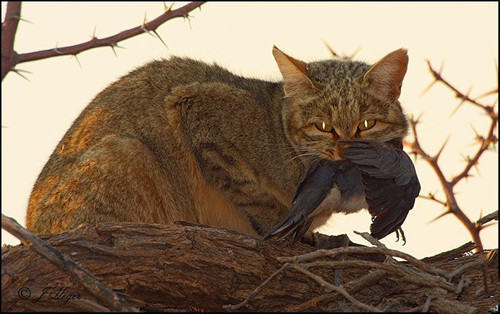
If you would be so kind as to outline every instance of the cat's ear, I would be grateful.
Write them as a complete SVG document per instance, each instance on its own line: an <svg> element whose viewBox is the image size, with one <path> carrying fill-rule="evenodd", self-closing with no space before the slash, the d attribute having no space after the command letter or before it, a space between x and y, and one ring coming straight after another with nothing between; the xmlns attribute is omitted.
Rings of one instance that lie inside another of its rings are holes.
<svg viewBox="0 0 500 314"><path fill-rule="evenodd" d="M375 97L391 101L394 101L398 99L401 91L402 82L407 71L408 59L407 50L401 48L390 53L373 65L363 77L363 82L367 87L367 91Z"/></svg>
<svg viewBox="0 0 500 314"><path fill-rule="evenodd" d="M297 94L307 94L313 91L317 88L308 76L307 71L306 64L299 60L295 59L288 55L283 52L274 45L272 52L280 71L282 74L284 82L284 92L286 96Z"/></svg>

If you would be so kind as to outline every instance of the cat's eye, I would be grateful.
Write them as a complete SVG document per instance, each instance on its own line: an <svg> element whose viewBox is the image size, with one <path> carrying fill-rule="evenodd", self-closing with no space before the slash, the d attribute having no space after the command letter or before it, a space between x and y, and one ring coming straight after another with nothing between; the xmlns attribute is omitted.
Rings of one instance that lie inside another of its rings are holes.
<svg viewBox="0 0 500 314"><path fill-rule="evenodd" d="M331 132L333 128L333 127L324 121L320 122L322 123L315 123L316 128L321 131L324 132Z"/></svg>
<svg viewBox="0 0 500 314"><path fill-rule="evenodd" d="M364 120L358 125L358 129L361 131L367 130L372 128L376 123L376 120L370 119L368 120Z"/></svg>

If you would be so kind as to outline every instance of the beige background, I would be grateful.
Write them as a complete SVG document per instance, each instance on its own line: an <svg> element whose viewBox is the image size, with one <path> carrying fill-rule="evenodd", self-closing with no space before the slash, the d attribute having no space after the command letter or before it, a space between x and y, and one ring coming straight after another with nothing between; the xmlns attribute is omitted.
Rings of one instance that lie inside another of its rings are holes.
<svg viewBox="0 0 500 314"><path fill-rule="evenodd" d="M470 124L482 133L486 131L488 120L478 109L466 104L450 119L450 114L458 102L452 93L440 85L435 86L426 94L420 97L421 91L432 81L424 60L428 57L437 68L445 60L444 76L465 92L472 85L472 97L496 87L497 81L494 63L498 54L498 3L311 3L219 3L206 4L192 13L191 29L187 20L178 19L167 22L157 30L168 45L168 50L157 40L147 34L119 43L127 49L117 49L117 59L109 48L101 48L79 54L80 67L73 57L62 57L22 64L17 67L31 72L28 82L11 72L2 83L2 212L24 223L29 194L38 174L61 137L88 102L103 88L129 71L151 60L176 55L186 56L220 64L237 74L279 81L280 75L271 54L273 43L294 57L308 61L330 58L329 53L320 40L325 40L339 52L350 53L361 47L356 59L372 63L394 49L405 46L409 51L410 63L403 87L401 101L408 114L424 113L420 130L421 141L428 152L435 153L448 134L452 135L440 163L448 177L459 172L464 164L459 154L471 154L475 149ZM100 38L140 24L146 14L151 19L162 13L162 3L23 3L22 17L34 23L20 22L15 48L19 53L79 43L88 40L95 25ZM469 240L470 236L456 218L449 216L431 224L427 223L443 211L438 204L419 198L403 226L409 243L404 247L395 242L394 233L383 240L386 245L422 257L453 248ZM487 152L481 160L480 174L457 186L458 198L467 215L474 220L498 208L498 152ZM348 232L353 241L364 242L351 230L368 231L370 220L369 214L365 212L348 216L337 215L321 231L328 233ZM432 171L420 160L416 164L424 193L439 191L439 186ZM498 247L498 225L481 232L485 247ZM2 243L19 243L11 236L2 230ZM492 104L497 95L484 100ZM2 2L2 15L6 4Z"/></svg>

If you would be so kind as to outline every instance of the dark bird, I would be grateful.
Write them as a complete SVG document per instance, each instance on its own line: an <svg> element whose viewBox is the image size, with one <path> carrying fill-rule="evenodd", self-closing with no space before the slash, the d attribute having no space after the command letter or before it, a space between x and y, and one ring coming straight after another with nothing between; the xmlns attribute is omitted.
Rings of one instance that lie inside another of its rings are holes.
<svg viewBox="0 0 500 314"><path fill-rule="evenodd" d="M297 189L288 216L263 238L266 239L274 236L283 237L293 232L294 241L300 239L310 227L315 218L321 216L330 216L331 212L350 211L356 211L366 206L360 170L351 162L346 160L337 160L333 161L325 159L317 159L309 167L303 179Z"/></svg>
<svg viewBox="0 0 500 314"><path fill-rule="evenodd" d="M416 198L419 194L421 187L413 163L408 155L403 151L401 141L395 141L382 143L363 141L344 142L350 146L343 150L344 157L356 164L362 173L362 181L365 192L365 196L369 211L373 218L373 222L370 228L371 234L376 238L380 239L391 233L399 230L404 238L404 234L400 228L414 204Z"/></svg>
<svg viewBox="0 0 500 314"><path fill-rule="evenodd" d="M299 240L316 221L324 221L334 212L352 213L363 208L368 208L373 218L370 230L373 237L380 239L391 233L400 231L405 241L401 227L407 215L420 191L420 185L412 161L402 149L401 141L382 143L367 141L341 141L347 147L343 149L344 160L333 160L320 159L315 161L310 165L296 191L288 216L271 230L264 238L277 237L281 238L293 233L293 241Z"/></svg>

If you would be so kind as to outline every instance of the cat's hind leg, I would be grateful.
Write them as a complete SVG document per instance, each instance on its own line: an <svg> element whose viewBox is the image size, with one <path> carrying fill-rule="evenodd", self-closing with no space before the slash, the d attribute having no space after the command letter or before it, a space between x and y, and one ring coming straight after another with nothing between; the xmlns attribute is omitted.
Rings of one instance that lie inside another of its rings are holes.
<svg viewBox="0 0 500 314"><path fill-rule="evenodd" d="M154 154L139 140L131 136L108 135L86 151L75 160L71 166L60 169L60 173L53 173L59 179L55 182L48 177L37 184L34 189L33 195L37 195L37 188L44 193L35 199L39 201L30 200L27 221L28 228L38 233L55 233L64 231L74 228L83 223L114 222L123 222L168 223L177 220L196 222L190 213L177 207L173 197L173 188L167 179Z"/></svg>

